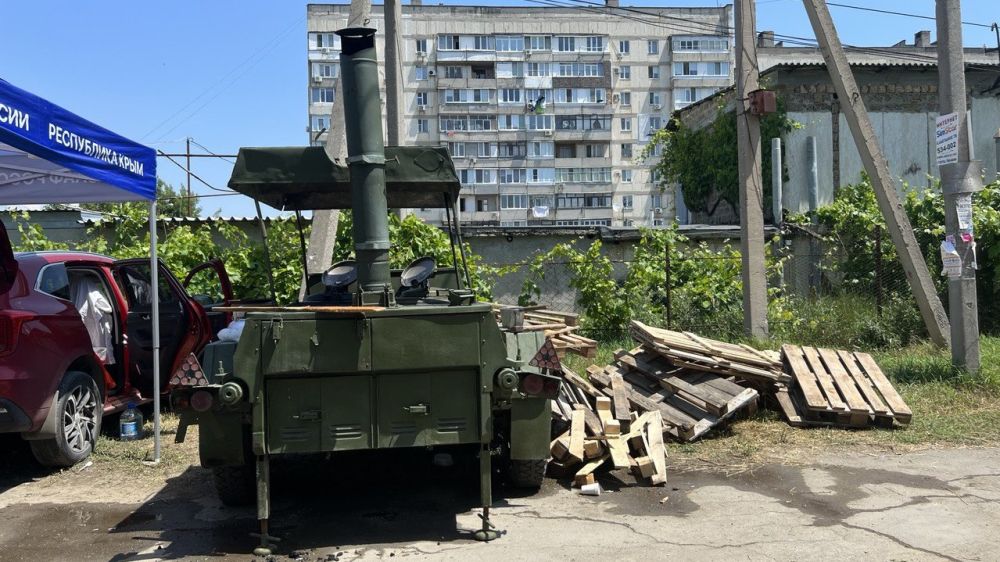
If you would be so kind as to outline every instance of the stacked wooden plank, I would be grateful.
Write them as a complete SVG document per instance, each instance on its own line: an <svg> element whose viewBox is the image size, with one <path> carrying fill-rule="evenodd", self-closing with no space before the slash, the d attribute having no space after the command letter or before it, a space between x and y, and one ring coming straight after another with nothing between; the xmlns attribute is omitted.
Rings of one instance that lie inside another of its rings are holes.
<svg viewBox="0 0 1000 562"><path fill-rule="evenodd" d="M912 412L869 354L790 345L783 345L782 356L787 371L795 378L788 386L780 385L776 393L779 405L791 425L834 425L854 427L863 427L871 425L892 426L894 422L907 425L912 417Z"/></svg>
<svg viewBox="0 0 1000 562"><path fill-rule="evenodd" d="M597 341L582 336L575 332L579 331L578 314L551 310L544 305L539 305L522 307L494 304L493 308L498 318L498 322L504 329L515 332L536 331L543 331L545 335L552 343L558 353L563 354L568 351L590 358L596 354Z"/></svg>
<svg viewBox="0 0 1000 562"><path fill-rule="evenodd" d="M728 343L701 337L689 332L679 332L652 327L633 320L630 325L630 334L649 350L658 354L666 359L675 367L733 377L760 385L768 385L791 382L791 377L783 372L780 356L774 352L758 350L746 345Z"/></svg>
<svg viewBox="0 0 1000 562"><path fill-rule="evenodd" d="M639 415L628 409L621 409L611 397L605 395L593 385L567 369L564 373L564 387L555 407L561 412L556 416L565 422L551 445L552 462L550 466L553 471L573 476L574 486L582 486L595 483L597 469L604 467L619 469L631 468L637 477L655 485L666 484L666 454L662 436L664 424L658 412L649 412Z"/></svg>
<svg viewBox="0 0 1000 562"><path fill-rule="evenodd" d="M710 430L741 412L749 414L755 411L759 394L755 389L742 387L722 376L706 372L676 367L663 357L643 345L627 352L616 352L616 362L610 366L588 368L590 383L612 396L617 396L639 412L659 412L664 424L664 432L680 441L693 441L703 436Z"/></svg>

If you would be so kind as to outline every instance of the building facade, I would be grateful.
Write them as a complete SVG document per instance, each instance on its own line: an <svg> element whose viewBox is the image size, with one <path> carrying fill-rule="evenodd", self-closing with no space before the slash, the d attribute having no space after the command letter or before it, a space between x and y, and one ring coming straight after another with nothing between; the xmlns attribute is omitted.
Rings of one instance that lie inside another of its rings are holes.
<svg viewBox="0 0 1000 562"><path fill-rule="evenodd" d="M401 143L449 146L463 183L458 212L464 224L488 226L655 226L669 223L674 216L673 192L662 192L650 170L654 156L640 158L651 133L665 124L671 113L733 84L733 8L644 8L641 16L612 6L526 7L424 6L417 3L403 6L400 43L402 60ZM324 143L339 73L339 38L332 32L346 26L349 5L308 5L309 130L311 143ZM385 65L383 6L373 6L371 26L376 28L380 65ZM434 224L444 221L442 210L414 211Z"/></svg>

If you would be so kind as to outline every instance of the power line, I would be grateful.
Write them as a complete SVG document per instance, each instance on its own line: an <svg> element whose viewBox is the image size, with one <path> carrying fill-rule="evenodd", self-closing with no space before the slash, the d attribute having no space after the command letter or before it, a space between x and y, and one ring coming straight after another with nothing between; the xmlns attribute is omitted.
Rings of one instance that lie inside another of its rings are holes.
<svg viewBox="0 0 1000 562"><path fill-rule="evenodd" d="M228 156L224 155L220 155L214 152L192 138L191 141L192 143L206 151L210 155L218 158L230 163L235 164L235 161L231 160Z"/></svg>
<svg viewBox="0 0 1000 562"><path fill-rule="evenodd" d="M162 151L158 151L159 155L166 158L171 162L186 172L190 173L192 177L193 177L210 189L223 193L230 194L235 194L236 192L215 187L187 168ZM193 199L200 196L192 196Z"/></svg>
<svg viewBox="0 0 1000 562"><path fill-rule="evenodd" d="M935 21L935 17L923 15L873 8L831 2L827 2L828 6L844 8L877 13ZM990 29L992 25L983 24L976 22L961 21L963 25L979 27Z"/></svg>

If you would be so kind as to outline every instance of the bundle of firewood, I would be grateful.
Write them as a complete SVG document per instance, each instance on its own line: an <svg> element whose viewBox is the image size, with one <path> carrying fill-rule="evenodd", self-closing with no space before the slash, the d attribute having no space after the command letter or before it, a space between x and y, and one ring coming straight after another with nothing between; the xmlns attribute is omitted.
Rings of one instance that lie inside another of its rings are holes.
<svg viewBox="0 0 1000 562"><path fill-rule="evenodd" d="M524 306L516 306L502 305L493 303L493 308L497 321L504 329L515 332L536 331L543 331L545 335L552 343L557 352L561 355L568 351L590 358L596 354L597 341L582 336L575 332L579 331L578 314L551 310L544 305Z"/></svg>

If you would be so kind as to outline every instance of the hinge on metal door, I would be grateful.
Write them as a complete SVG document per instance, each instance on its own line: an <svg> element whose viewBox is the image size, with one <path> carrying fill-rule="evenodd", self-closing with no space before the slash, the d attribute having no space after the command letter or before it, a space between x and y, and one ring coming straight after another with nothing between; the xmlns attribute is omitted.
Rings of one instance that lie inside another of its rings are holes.
<svg viewBox="0 0 1000 562"><path fill-rule="evenodd" d="M280 318L276 319L271 319L271 330L272 338L275 342L281 339L283 329L283 319Z"/></svg>

